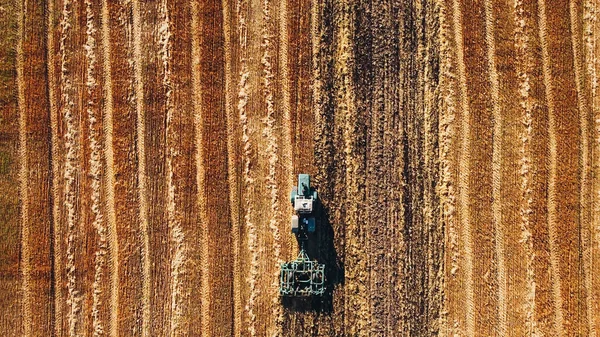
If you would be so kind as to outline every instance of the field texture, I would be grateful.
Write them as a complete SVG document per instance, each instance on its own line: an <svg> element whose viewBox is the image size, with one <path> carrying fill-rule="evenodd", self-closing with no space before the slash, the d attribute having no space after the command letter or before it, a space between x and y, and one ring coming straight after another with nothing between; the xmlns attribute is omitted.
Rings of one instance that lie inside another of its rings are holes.
<svg viewBox="0 0 600 337"><path fill-rule="evenodd" d="M0 336L600 336L600 2L596 0L154 0L0 0ZM281 300L278 295L279 262L295 258L299 247L289 230L289 194L298 173L310 173L322 202L317 219L317 239L308 245L309 255L326 264L327 296L309 301Z"/></svg>

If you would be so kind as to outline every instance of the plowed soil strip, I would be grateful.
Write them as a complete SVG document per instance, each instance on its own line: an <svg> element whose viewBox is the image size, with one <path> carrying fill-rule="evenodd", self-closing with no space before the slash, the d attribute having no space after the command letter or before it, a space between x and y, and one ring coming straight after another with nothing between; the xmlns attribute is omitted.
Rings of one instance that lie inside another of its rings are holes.
<svg viewBox="0 0 600 337"><path fill-rule="evenodd" d="M257 320L256 303L259 299L259 290L256 285L259 271L258 236L252 216L254 212L254 203L251 197L255 193L253 172L251 162L253 156L247 109L249 101L249 80L250 75L248 55L249 23L248 16L248 3L244 0L238 0L236 11L236 23L238 27L238 42L239 64L238 97L237 109L241 132L241 140L242 188L244 192L244 197L240 196L243 211L243 226L246 230L246 252L250 255L245 268L240 270L246 277L248 288L241 295L246 298L244 309L249 321L245 322L248 333L253 337L257 334ZM243 272L247 267L248 273ZM240 263L244 263L244 260L240 259ZM240 313L244 320L244 313Z"/></svg>
<svg viewBox="0 0 600 337"><path fill-rule="evenodd" d="M468 103L467 82L465 71L462 25L463 21L461 7L459 0L453 0L453 25L456 49L457 51L457 60L459 83L459 99L462 110L461 119L461 128L462 140L460 146L458 183L459 194L458 198L459 228L459 234L462 238L462 244L464 248L464 265L465 309L466 318L464 330L466 335L473 336L475 333L475 299L473 273L473 237L471 227L470 212L468 208L469 196L469 192L471 143L470 121L471 115Z"/></svg>
<svg viewBox="0 0 600 337"><path fill-rule="evenodd" d="M141 36L142 24L140 16L140 7L138 1L133 1L132 6L134 70L134 83L136 118L136 148L138 161L137 170L138 197L139 199L139 216L142 247L142 329L142 337L146 337L150 336L151 330L150 302L152 281L151 272L150 241L149 233L148 216L146 158L146 144L145 140L146 130L146 121L144 101L144 81L142 73L142 40Z"/></svg>
<svg viewBox="0 0 600 337"><path fill-rule="evenodd" d="M184 301L186 297L185 278L188 253L186 246L186 233L184 219L184 213L179 203L185 198L183 194L185 181L185 174L181 172L186 137L187 133L185 130L176 130L176 125L185 125L182 119L184 108L174 95L174 89L178 83L176 63L172 63L173 55L173 50L176 50L178 37L177 25L180 13L184 12L184 7L179 7L181 12L177 11L169 6L168 2L164 0L159 4L159 17L161 21L158 28L160 50L159 55L162 66L162 83L166 98L165 106L166 112L165 132L166 162L167 219L169 227L169 235L171 255L170 275L171 280L170 317L170 334L177 336L186 331L186 322L184 314Z"/></svg>
<svg viewBox="0 0 600 337"><path fill-rule="evenodd" d="M439 128L440 150L440 174L441 178L440 189L441 217L445 230L445 291L444 310L447 314L442 317L446 329L444 333L450 336L457 334L462 334L465 325L461 324L464 320L461 310L465 307L460 305L456 293L460 286L460 280L463 273L460 261L460 246L458 222L456 211L456 190L454 183L457 179L457 158L456 143L458 143L457 130L459 126L457 118L458 114L457 107L461 102L457 102L458 96L454 89L458 86L455 73L456 65L455 42L453 24L452 5L448 2L440 3L440 20L441 24L440 55L445 55L440 62L440 86L441 106Z"/></svg>
<svg viewBox="0 0 600 337"><path fill-rule="evenodd" d="M105 179L106 209L108 228L98 228L99 233L106 230L106 235L108 239L108 246L110 254L110 265L109 269L110 277L110 301L109 306L110 318L109 329L111 336L119 336L118 329L119 301L119 249L117 233L117 227L115 211L114 174L113 127L113 113L112 78L110 70L110 64L111 58L110 32L109 13L108 4L106 0L102 2L102 24L103 64L104 92L106 93L104 97L104 117L103 121L105 141L104 145L106 165ZM103 255L103 236L101 233L100 238L100 248L99 255ZM100 158L91 158L97 162ZM88 28L95 30L92 26ZM89 13L88 17L94 14Z"/></svg>
<svg viewBox="0 0 600 337"><path fill-rule="evenodd" d="M504 142L503 131L507 127L504 123L499 100L499 85L498 72L496 64L496 59L495 16L492 0L485 0L485 16L486 36L487 54L489 73L489 80L491 92L492 116L494 120L493 126L492 185L492 214L494 229L495 249L498 277L497 276L498 288L498 323L497 330L499 335L506 335L507 331L507 282L508 282L505 259L505 246L504 242L505 230L502 215L502 202L504 201L501 194L502 182L502 175L501 168L506 160L503 151Z"/></svg>
<svg viewBox="0 0 600 337"><path fill-rule="evenodd" d="M469 98L468 112L463 117L463 137L469 140L464 140L461 168L461 190L466 189L461 199L460 207L465 209L462 218L465 229L465 254L474 254L467 258L467 268L472 267L471 275L473 279L473 310L474 320L468 324L467 335L492 335L497 324L498 294L496 269L492 262L496 258L492 208L493 192L492 175L487 173L493 171L493 159L492 108L489 96L477 94L481 92L491 91L489 63L480 61L487 58L485 32L485 12L476 8L470 2L464 1L461 10L465 26L461 27L463 34L466 94ZM467 307L472 308L467 300Z"/></svg>
<svg viewBox="0 0 600 337"><path fill-rule="evenodd" d="M240 205L241 183L240 178L241 172L239 136L239 121L237 115L238 110L234 108L234 89L237 82L236 69L232 53L232 47L237 45L236 35L233 31L232 24L232 10L233 4L223 0L221 4L223 12L224 67L224 96L227 127L228 176L229 200L230 209L229 216L231 224L231 237L233 270L232 274L233 300L233 323L233 336L241 337L243 327L242 318L243 308L241 287L242 283L241 276L240 238L241 234L240 227L242 222ZM235 12L237 18L238 7ZM233 28L238 28L236 23Z"/></svg>
<svg viewBox="0 0 600 337"><path fill-rule="evenodd" d="M58 76L55 65L55 56L57 52L54 36L56 30L54 1L48 1L47 6L47 15L46 19L47 25L47 48L46 52L47 58L48 86L50 117L51 141L51 175L52 203L53 247L53 262L54 316L54 334L58 337L63 329L63 310L64 299L62 286L64 282L63 279L63 272L64 268L62 258L63 254L62 243L63 234L60 222L60 215L59 208L61 197L59 185L60 169L61 167L59 158L58 125L59 115L57 100L57 89L56 79Z"/></svg>
<svg viewBox="0 0 600 337"><path fill-rule="evenodd" d="M546 98L548 102L549 118L549 133L550 151L549 164L550 176L548 186L548 221L549 231L554 303L556 312L555 323L558 335L577 329L580 323L579 312L579 231L578 206L579 198L579 176L578 167L566 164L577 162L579 151L578 143L579 131L579 119L576 108L577 95L574 74L568 67L574 63L570 38L564 38L563 33L570 30L568 2L554 2L550 6L543 0L539 2L540 32L544 64L544 81L546 85ZM561 96L560 100L554 99Z"/></svg>
<svg viewBox="0 0 600 337"><path fill-rule="evenodd" d="M31 321L25 323L25 329L33 335L51 335L53 323L51 319L53 313L52 274L52 227L51 198L48 186L50 182L50 121L48 101L46 65L47 60L46 49L46 26L39 23L44 21L44 9L40 6L34 6L24 3L23 29L23 76L25 101L19 102L24 108L25 128L26 174L26 199L20 200L27 209L28 224L23 224L23 259L30 267L28 290L30 297L25 299L29 301L30 309ZM29 233L29 237L25 236L25 228ZM27 246L29 256L24 255Z"/></svg>
<svg viewBox="0 0 600 337"><path fill-rule="evenodd" d="M579 163L580 167L579 216L579 252L581 259L579 276L581 280L577 294L585 299L585 311L583 305L579 305L578 312L580 319L580 324L577 328L580 334L588 334L593 320L592 305L592 295L590 265L590 228L592 199L591 178L592 171L591 158L591 150L590 143L593 139L590 127L592 115L589 109L590 97L586 89L586 79L583 40L584 31L583 24L583 4L579 2L569 1L569 8L574 71L575 75L575 85L577 93L577 105L579 113L580 141L580 148Z"/></svg>
<svg viewBox="0 0 600 337"><path fill-rule="evenodd" d="M192 76L194 116L194 126L196 146L195 158L196 170L196 182L198 191L197 206L199 210L200 242L200 250L199 255L200 261L200 280L201 284L200 297L200 317L198 317L201 335L206 337L214 334L211 329L210 292L209 233L210 223L207 215L205 174L204 163L205 154L204 139L203 135L204 131L204 127L203 118L206 118L206 108L202 103L203 95L207 95L202 90L200 62L201 58L201 41L202 33L208 34L204 29L200 30L200 9L204 10L208 12L208 8L200 6L197 0L192 3L191 15L192 43ZM216 12L212 15L218 15Z"/></svg>
<svg viewBox="0 0 600 337"><path fill-rule="evenodd" d="M23 331L26 336L31 335L32 320L31 285L31 252L29 243L30 231L28 205L29 207L28 183L27 133L27 122L25 94L24 63L24 50L26 11L25 4L21 1L18 13L17 55L16 58L16 78L18 95L19 127L19 195L21 206L20 212L21 222L21 251L22 295Z"/></svg>
<svg viewBox="0 0 600 337"><path fill-rule="evenodd" d="M73 28L72 17L72 2L68 0L63 2L61 25L61 35L59 52L61 57L61 74L60 79L62 99L61 116L64 120L65 128L65 168L63 173L66 216L66 232L67 240L66 261L67 280L68 330L71 335L78 335L81 322L81 297L76 272L77 267L75 261L77 238L77 189L78 143L78 133L74 108L74 90L71 75L74 71L72 59L69 55L71 29Z"/></svg>
<svg viewBox="0 0 600 337"><path fill-rule="evenodd" d="M590 283L589 288L592 292L592 305L589 310L595 314L590 323L590 336L597 336L600 332L600 274L595 271L600 265L600 179L597 174L600 170L600 93L598 90L598 71L600 71L599 54L600 56L600 43L597 42L600 36L599 4L595 1L585 1L584 24L585 37L584 38L585 43L587 72L589 77L589 87L591 98L591 105L592 117L594 122L591 126L593 137L593 162L591 163L594 173L594 177L592 183L592 216L590 224L590 274Z"/></svg>
<svg viewBox="0 0 600 337"><path fill-rule="evenodd" d="M104 334L107 328L111 328L111 322L106 321L102 305L107 295L102 286L107 283L105 279L107 254L108 254L107 230L105 220L104 210L102 206L102 195L101 186L103 159L103 155L101 140L100 123L103 119L99 108L98 99L99 93L97 75L97 49L96 36L97 32L93 4L89 0L85 2L86 26L86 41L84 47L87 67L86 72L86 112L89 131L89 145L90 157L89 161L91 185L90 199L91 199L92 226L96 232L97 240L96 249L94 255L94 272L92 288L92 306L91 310L93 335L98 336ZM108 294L112 294L112 287Z"/></svg>
<svg viewBox="0 0 600 337"><path fill-rule="evenodd" d="M274 317L273 323L266 324L272 328L268 330L270 335L277 335L281 333L277 331L277 324L272 324L283 320L283 312L279 304L278 283L279 268L274 268L282 259L281 252L282 248L279 227L280 217L278 216L280 206L279 199L279 185L277 179L277 167L279 163L277 137L275 127L280 124L276 122L275 108L275 100L273 86L273 82L276 78L273 70L276 59L276 55L273 50L275 42L271 37L274 24L272 15L273 7L269 0L262 1L263 20L261 29L262 37L261 49L262 53L261 61L263 68L263 93L265 100L267 113L266 120L266 127L263 134L267 137L266 148L266 152L268 164L268 170L266 182L271 204L270 211L269 227L271 231L272 237L273 257L277 263L268 268L271 272L266 274L272 278L270 295L271 299L269 306L272 308L271 313Z"/></svg>
<svg viewBox="0 0 600 337"><path fill-rule="evenodd" d="M531 91L531 84L532 78L531 74L533 62L530 50L531 44L529 40L532 29L531 18L524 16L524 8L523 1L518 0L515 4L514 12L515 46L515 52L516 70L518 78L519 109L521 113L521 125L519 139L521 139L519 164L521 199L520 206L521 236L519 241L523 243L522 253L526 262L526 275L522 275L525 279L521 285L517 284L515 288L523 287L522 309L524 317L519 318L524 324L523 333L528 335L537 334L534 315L535 301L534 255L531 218L532 208L532 188L533 182L532 153L532 136L534 100ZM513 267L519 271L518 266ZM516 261L521 260L517 256ZM516 313L520 308L516 307Z"/></svg>
<svg viewBox="0 0 600 337"><path fill-rule="evenodd" d="M172 269L171 231L172 225L168 216L168 193L166 158L168 154L166 148L167 103L165 81L165 39L166 35L165 14L161 15L159 7L165 4L157 3L139 2L140 22L140 48L142 65L155 63L155 67L143 67L141 72L143 84L144 118L137 122L144 122L145 157L139 160L146 160L146 170L148 198L148 222L150 270L151 284L149 331L153 335L166 335L170 333L173 283L173 279L171 275Z"/></svg>

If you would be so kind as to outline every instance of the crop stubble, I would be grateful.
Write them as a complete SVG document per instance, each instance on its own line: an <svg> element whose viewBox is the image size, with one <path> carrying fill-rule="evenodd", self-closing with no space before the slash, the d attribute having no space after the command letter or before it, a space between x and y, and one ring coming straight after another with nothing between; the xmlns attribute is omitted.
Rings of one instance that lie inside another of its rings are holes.
<svg viewBox="0 0 600 337"><path fill-rule="evenodd" d="M345 336L364 335L548 335L595 334L600 329L598 312L599 218L598 148L597 3L591 2L425 0L404 2L307 0L165 1L58 1L5 3L2 7L4 37L0 45L2 56L0 171L2 218L1 302L6 309L0 321L0 331L8 335L164 335L245 336L280 335ZM321 197L318 242L309 244L309 253L327 264L328 294L321 301L279 301L277 291L278 263L296 257L296 243L289 231L289 192L299 172L311 173Z"/></svg>

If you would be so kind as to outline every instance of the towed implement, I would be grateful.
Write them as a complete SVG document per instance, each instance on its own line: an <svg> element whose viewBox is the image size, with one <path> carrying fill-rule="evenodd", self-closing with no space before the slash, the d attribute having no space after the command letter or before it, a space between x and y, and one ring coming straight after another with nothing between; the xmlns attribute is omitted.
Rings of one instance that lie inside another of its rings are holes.
<svg viewBox="0 0 600 337"><path fill-rule="evenodd" d="M309 239L309 235L316 231L316 223L314 215L314 211L318 198L317 192L310 186L310 176L307 174L299 174L298 179L298 185L293 188L289 199L294 207L295 214L291 217L291 231L296 237L300 246L300 252L295 260L287 262L281 264L279 292L281 296L299 297L314 296L319 296L324 294L325 286L325 265L310 259L305 249L305 244Z"/></svg>

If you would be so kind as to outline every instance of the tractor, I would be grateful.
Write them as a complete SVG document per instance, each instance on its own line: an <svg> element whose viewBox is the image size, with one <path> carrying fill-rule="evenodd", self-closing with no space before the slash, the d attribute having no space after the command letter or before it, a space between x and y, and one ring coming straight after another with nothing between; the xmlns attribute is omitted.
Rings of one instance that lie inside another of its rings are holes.
<svg viewBox="0 0 600 337"><path fill-rule="evenodd" d="M309 239L309 234L315 233L316 229L316 223L314 215L318 200L318 194L310 185L310 176L307 174L299 174L298 179L298 186L294 186L290 195L290 200L295 212L291 219L291 232L295 235L300 246L300 252L295 260L287 262L281 264L279 292L281 296L297 297L320 296L324 294L325 286L325 265L310 259L305 249L305 244Z"/></svg>

